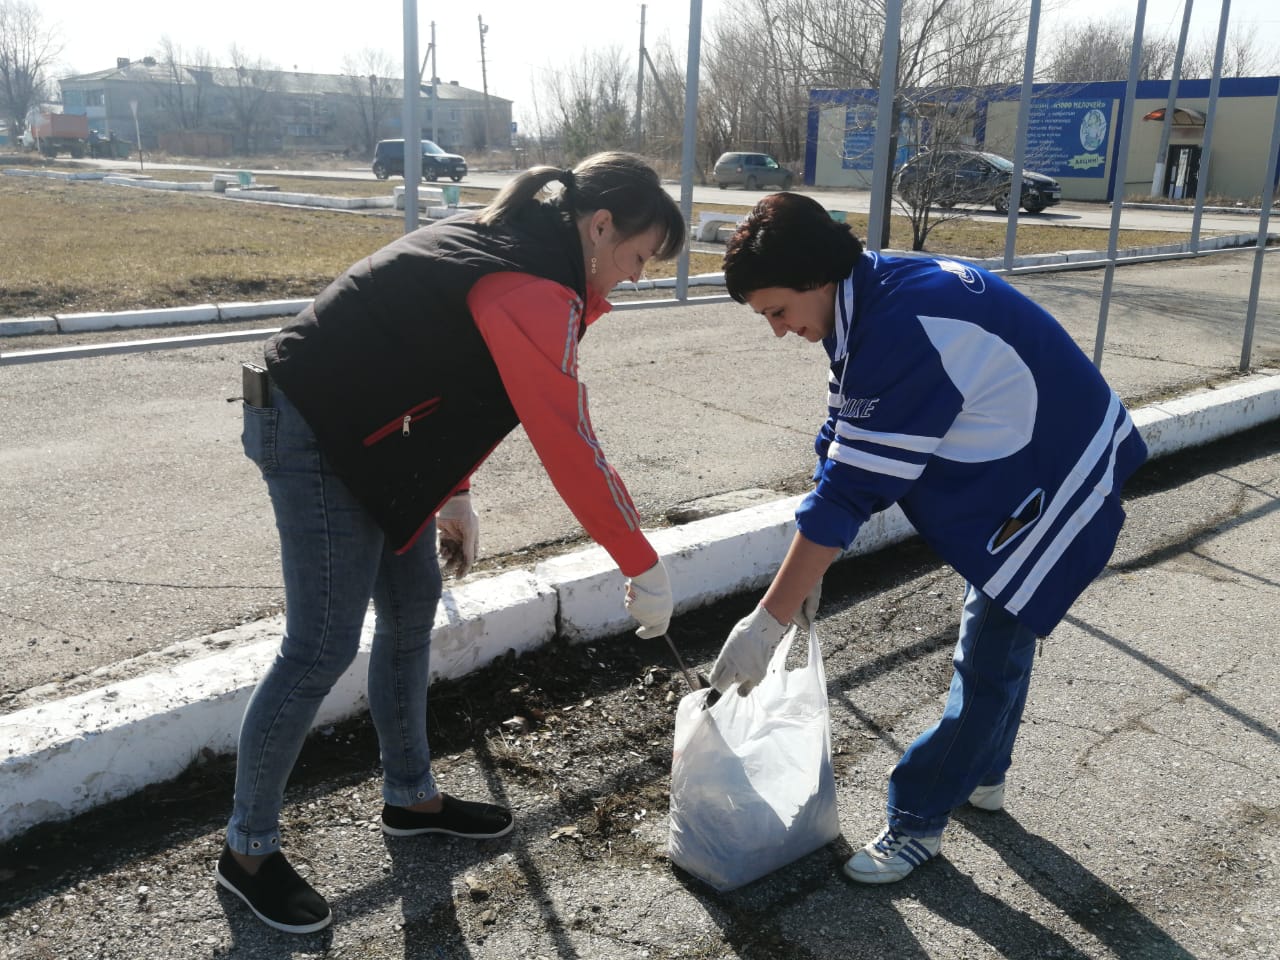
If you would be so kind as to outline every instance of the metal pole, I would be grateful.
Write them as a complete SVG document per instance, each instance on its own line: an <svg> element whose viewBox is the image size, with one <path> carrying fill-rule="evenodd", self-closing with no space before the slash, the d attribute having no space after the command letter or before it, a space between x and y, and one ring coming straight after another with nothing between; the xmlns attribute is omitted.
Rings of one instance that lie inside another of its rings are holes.
<svg viewBox="0 0 1280 960"><path fill-rule="evenodd" d="M1192 224L1191 245L1192 252L1199 252L1201 222L1207 189L1216 107L1219 91L1230 7L1230 0L1222 0L1221 14L1208 104L1204 143L1197 175L1198 181L1196 201Z"/></svg>
<svg viewBox="0 0 1280 960"><path fill-rule="evenodd" d="M1173 115L1176 108L1176 98L1188 34L1193 4L1193 0L1185 0L1184 15L1174 62L1164 118L1162 122L1160 142L1156 154L1151 191L1151 196L1163 196L1167 157Z"/></svg>
<svg viewBox="0 0 1280 960"><path fill-rule="evenodd" d="M645 23L646 5L641 4L640 37L638 59L638 70L636 92L635 129L634 133L636 150L640 151L643 146L642 112L643 108L643 93L645 62Z"/></svg>
<svg viewBox="0 0 1280 960"><path fill-rule="evenodd" d="M139 173L144 170L143 164L142 147L140 135L140 130L138 118L138 101L135 99L130 99L130 105L135 127L135 136L138 153Z"/></svg>
<svg viewBox="0 0 1280 960"><path fill-rule="evenodd" d="M418 188L421 175L421 127L418 110L420 83L417 46L417 0L403 0L404 92L402 110L402 128L404 139L404 233L410 233L418 228Z"/></svg>
<svg viewBox="0 0 1280 960"><path fill-rule="evenodd" d="M432 111L431 121L432 141L439 144L439 140L437 128L439 110L438 95L438 83L436 57L435 21L431 21L431 89Z"/></svg>
<svg viewBox="0 0 1280 960"><path fill-rule="evenodd" d="M1121 107L1122 117L1122 129L1118 151L1114 181L1117 193L1112 199L1112 218L1109 237L1107 264L1095 341L1093 361L1096 367L1101 367L1109 305L1114 278L1120 220L1124 198L1129 142L1136 112L1136 88L1141 59L1141 52L1147 0L1138 0L1129 73L1124 102Z"/></svg>
<svg viewBox="0 0 1280 960"><path fill-rule="evenodd" d="M1262 204L1258 238L1252 275L1240 364L1240 371L1246 371L1250 365L1252 343L1262 275L1263 261L1266 250L1270 214L1275 197L1275 187L1277 176L1277 158L1280 154L1280 81L1276 81L1276 110L1270 147L1264 167L1265 180L1262 193Z"/></svg>
<svg viewBox="0 0 1280 960"><path fill-rule="evenodd" d="M483 22L482 15L478 15L482 74L482 84L484 100L484 128L483 145L485 150L489 150L490 140L490 109L487 82L487 67L485 51L485 37L490 27Z"/></svg>
<svg viewBox="0 0 1280 960"><path fill-rule="evenodd" d="M882 48L882 58L876 133L873 155L872 191L867 238L867 250L880 251L888 214L885 201L891 188L892 160L888 153L894 132L891 128L893 121L893 106L896 95L897 67L899 56L901 20L903 0L889 0L886 4L886 20Z"/></svg>
<svg viewBox="0 0 1280 960"><path fill-rule="evenodd" d="M1022 174L1026 158L1026 149L1038 34L1041 0L1031 0L1023 79L1018 117L1012 188L1006 231L1005 256L1005 270L1011 270L1013 266L1017 225L1022 183Z"/></svg>
<svg viewBox="0 0 1280 960"><path fill-rule="evenodd" d="M687 229L691 222L693 191L693 173L695 164L698 86L700 63L700 30L702 5L701 0L690 0L689 33L686 76L686 89L681 168L681 191L680 208ZM689 245L686 239L679 256L677 268L677 300L687 301L690 259Z"/></svg>

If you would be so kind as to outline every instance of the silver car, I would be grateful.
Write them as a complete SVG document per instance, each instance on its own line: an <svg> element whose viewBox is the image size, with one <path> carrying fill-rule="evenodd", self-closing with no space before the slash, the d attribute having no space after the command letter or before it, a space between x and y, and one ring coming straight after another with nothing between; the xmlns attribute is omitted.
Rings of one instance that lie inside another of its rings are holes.
<svg viewBox="0 0 1280 960"><path fill-rule="evenodd" d="M726 152L720 156L714 167L713 178L722 190L731 185L738 185L750 190L773 186L790 189L795 181L795 173L780 165L772 156L763 153L745 152Z"/></svg>

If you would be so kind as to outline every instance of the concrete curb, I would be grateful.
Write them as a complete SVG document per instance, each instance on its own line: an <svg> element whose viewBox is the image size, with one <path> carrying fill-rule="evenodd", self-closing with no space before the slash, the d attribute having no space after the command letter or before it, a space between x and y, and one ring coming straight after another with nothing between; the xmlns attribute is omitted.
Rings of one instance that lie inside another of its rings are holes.
<svg viewBox="0 0 1280 960"><path fill-rule="evenodd" d="M0 319L0 337L61 332L65 333L253 319L295 315L312 301L307 299L193 305L184 307L112 312L89 312L38 317ZM1044 267L1069 269L1104 265L1106 260L1097 250L1071 250L1054 253L1015 257L1013 268ZM1176 254L1191 254L1190 242L1117 251L1117 263L1131 262ZM1201 239L1199 252L1256 246L1257 234L1242 233ZM619 283L618 292L630 292L677 287L676 277ZM723 286L723 272L689 276L689 286ZM1001 257L978 260L957 257L953 259L974 263L998 274L1006 272ZM652 301L623 301L615 304L615 309L630 309L654 306ZM902 255L914 255L909 251L886 251Z"/></svg>
<svg viewBox="0 0 1280 960"><path fill-rule="evenodd" d="M0 736L8 753L0 759L0 843L46 821L60 820L174 777L205 751L230 752L248 696L276 651L281 623L275 618L206 638L213 647L236 643L233 650L193 659L144 676L0 717ZM432 679L462 677L507 653L536 649L558 634L578 642L615 635L632 627L622 608L623 579L602 549L593 546L539 563L530 570L516 570L462 584L444 593L433 635ZM767 583L793 535L796 496L651 533L651 539L672 574L677 614ZM1280 377L1255 378L1137 410L1133 418L1155 458L1280 418ZM364 710L371 627L368 623L356 662L326 700L316 721L322 726ZM877 515L863 528L848 554L870 553L912 536L913 530L896 507Z"/></svg>

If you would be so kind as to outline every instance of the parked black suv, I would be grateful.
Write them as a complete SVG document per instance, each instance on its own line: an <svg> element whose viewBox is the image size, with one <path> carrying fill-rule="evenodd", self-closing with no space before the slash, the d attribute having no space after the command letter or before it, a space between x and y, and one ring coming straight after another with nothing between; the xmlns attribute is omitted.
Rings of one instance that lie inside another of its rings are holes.
<svg viewBox="0 0 1280 960"><path fill-rule="evenodd" d="M423 139L421 143L422 155L421 172L424 180L434 181L447 176L456 183L467 174L467 164L464 157L448 153L432 141ZM404 139L389 139L377 142L371 170L380 181L393 175L404 176Z"/></svg>
<svg viewBox="0 0 1280 960"><path fill-rule="evenodd" d="M1008 212L1012 183L1013 162L1006 158L989 152L967 150L925 150L905 163L897 175L897 190L901 196L912 202L927 200L944 209L960 203L993 206L1001 215ZM1061 201L1061 186L1054 178L1023 169L1020 206L1033 215Z"/></svg>

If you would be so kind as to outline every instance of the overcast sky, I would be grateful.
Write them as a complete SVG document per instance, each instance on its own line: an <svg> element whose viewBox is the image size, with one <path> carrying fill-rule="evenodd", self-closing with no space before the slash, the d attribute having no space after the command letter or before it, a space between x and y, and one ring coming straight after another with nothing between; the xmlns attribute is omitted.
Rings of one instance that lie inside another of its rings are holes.
<svg viewBox="0 0 1280 960"><path fill-rule="evenodd" d="M262 58L282 68L321 73L341 73L344 60L367 49L385 51L398 66L403 60L403 0L361 0L344 8L324 3L285 3L256 0L213 0L209 4L176 0L34 0L47 25L57 28L63 43L60 74L93 72L114 66L117 57L139 58L158 53L165 36L186 53L202 47L215 62L228 62L227 52L234 42L252 59ZM514 101L517 121L532 116L531 94L546 71L563 69L591 49L616 50L634 66L639 47L641 4L622 0L557 0L539 3L531 0L481 0L475 3L447 5L419 3L419 57L426 56L434 19L438 76L477 90L483 89L478 15L486 25L484 57L489 92ZM1138 0L1057 0L1062 12L1051 12L1052 0L1045 0L1041 36L1101 17L1118 17L1132 24ZM645 4L646 40L651 50L664 38L683 56L689 40L689 0L652 0ZM1247 23L1257 32L1260 49L1280 49L1280 0L1231 0L1231 23ZM1148 0L1146 33L1176 37L1181 24L1183 0ZM1193 0L1192 40L1215 36L1221 11L1221 0ZM703 31L723 9L736 9L722 0L702 0Z"/></svg>

